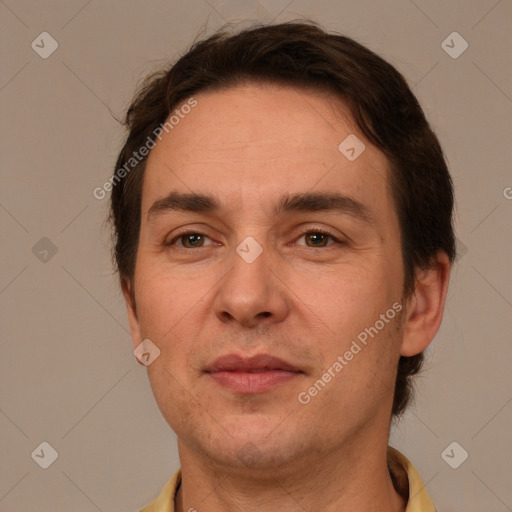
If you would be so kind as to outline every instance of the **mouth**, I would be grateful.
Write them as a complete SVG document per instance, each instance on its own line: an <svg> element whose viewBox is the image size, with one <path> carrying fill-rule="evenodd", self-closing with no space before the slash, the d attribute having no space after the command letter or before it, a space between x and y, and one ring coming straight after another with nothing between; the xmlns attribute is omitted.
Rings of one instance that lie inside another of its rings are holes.
<svg viewBox="0 0 512 512"><path fill-rule="evenodd" d="M249 358L245 358L235 354L230 354L219 358L206 368L205 373L209 375L214 382L237 393L244 394L254 394L267 392L274 388L291 380L295 379L304 373L303 371L291 364L268 354L260 354Z"/></svg>

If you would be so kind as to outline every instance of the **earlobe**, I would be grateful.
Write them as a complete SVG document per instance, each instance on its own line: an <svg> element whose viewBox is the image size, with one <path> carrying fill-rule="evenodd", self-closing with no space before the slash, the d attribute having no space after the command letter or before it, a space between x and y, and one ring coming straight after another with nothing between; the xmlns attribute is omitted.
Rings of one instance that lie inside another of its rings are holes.
<svg viewBox="0 0 512 512"><path fill-rule="evenodd" d="M425 350L434 338L440 327L443 315L448 287L451 265L449 258L444 251L439 251L436 256L431 268L417 272L415 289L407 305L405 315L403 340L401 345L400 354L406 357L411 357Z"/></svg>

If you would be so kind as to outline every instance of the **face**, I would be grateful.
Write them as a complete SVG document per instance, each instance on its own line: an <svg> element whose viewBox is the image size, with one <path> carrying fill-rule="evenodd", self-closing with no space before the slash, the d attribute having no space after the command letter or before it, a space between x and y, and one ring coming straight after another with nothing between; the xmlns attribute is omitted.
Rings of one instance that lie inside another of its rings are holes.
<svg viewBox="0 0 512 512"><path fill-rule="evenodd" d="M359 439L380 436L387 438L396 369L403 334L401 323L403 272L398 221L388 186L389 164L385 156L360 133L344 103L329 94L282 86L252 84L196 95L197 105L157 143L148 158L143 187L141 227L133 289L137 309L129 308L134 347L147 338L162 351L148 367L149 380L160 410L177 435L182 448L227 466L240 467L253 457L264 468L329 453ZM354 143L338 147L351 134L366 145L360 156Z"/></svg>

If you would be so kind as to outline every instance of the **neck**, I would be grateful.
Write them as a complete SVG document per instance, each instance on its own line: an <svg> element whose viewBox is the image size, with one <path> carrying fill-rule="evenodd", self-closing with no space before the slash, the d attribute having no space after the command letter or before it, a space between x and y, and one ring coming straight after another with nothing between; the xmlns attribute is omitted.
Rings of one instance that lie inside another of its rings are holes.
<svg viewBox="0 0 512 512"><path fill-rule="evenodd" d="M176 498L175 508L176 512L207 510L211 512L272 512L279 510L290 512L309 510L321 510L325 512L347 512L357 510L361 512L405 512L406 502L394 488L386 463L387 438L384 443L367 443L361 446L357 443L352 443L349 449L334 450L327 456L304 458L282 467L241 468L231 467L200 457L188 447L179 442L182 482Z"/></svg>

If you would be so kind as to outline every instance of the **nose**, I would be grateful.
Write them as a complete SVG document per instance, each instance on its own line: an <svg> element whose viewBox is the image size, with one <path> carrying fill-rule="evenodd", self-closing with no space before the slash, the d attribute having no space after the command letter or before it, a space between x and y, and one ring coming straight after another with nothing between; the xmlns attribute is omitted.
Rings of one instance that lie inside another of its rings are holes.
<svg viewBox="0 0 512 512"><path fill-rule="evenodd" d="M223 322L235 322L245 327L256 327L262 323L268 324L282 321L288 314L290 302L287 294L288 290L279 273L277 258L273 259L269 249L265 249L253 260L244 256L243 252L238 253L234 251L229 263L230 266L215 298L214 305L215 314Z"/></svg>

